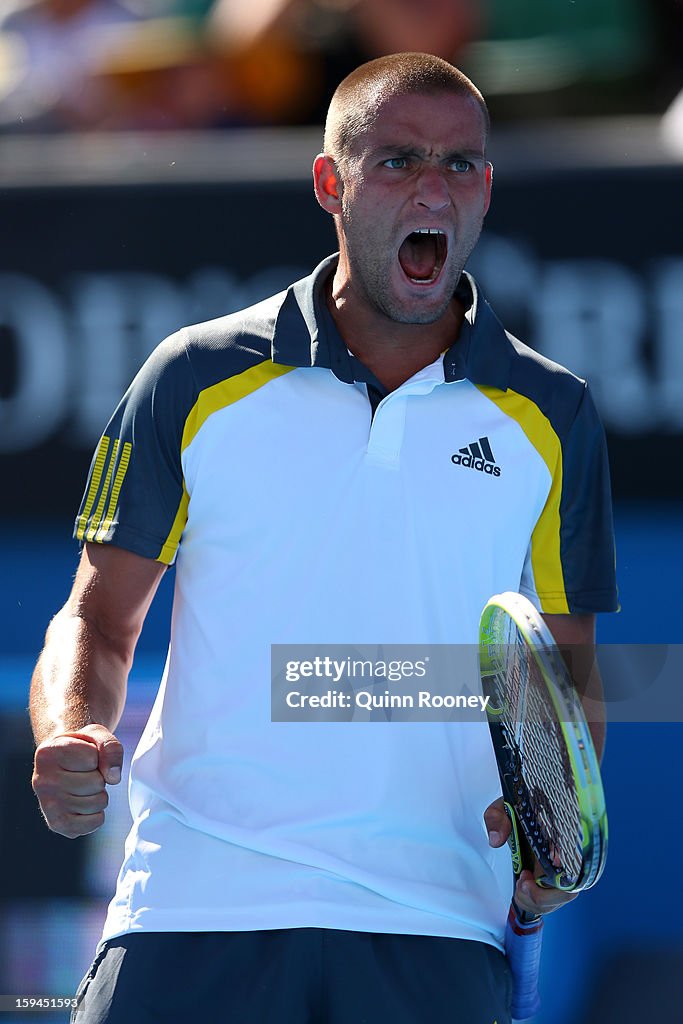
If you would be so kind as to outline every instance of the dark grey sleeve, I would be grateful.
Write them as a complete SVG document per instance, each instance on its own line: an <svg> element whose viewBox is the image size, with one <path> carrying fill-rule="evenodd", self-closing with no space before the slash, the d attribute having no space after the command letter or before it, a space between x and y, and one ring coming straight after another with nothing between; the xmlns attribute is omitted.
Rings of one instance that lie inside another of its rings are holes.
<svg viewBox="0 0 683 1024"><path fill-rule="evenodd" d="M575 417L562 443L562 487L560 503L560 553L568 608L571 613L592 613L618 610L611 494L607 449L604 431L587 385Z"/></svg>
<svg viewBox="0 0 683 1024"><path fill-rule="evenodd" d="M137 554L169 564L173 563L186 518L187 500L181 464L181 446L184 423L198 395L182 331L167 339L154 351L137 375L112 416L97 447L90 469L86 488L76 521L74 535L81 542L111 543Z"/></svg>

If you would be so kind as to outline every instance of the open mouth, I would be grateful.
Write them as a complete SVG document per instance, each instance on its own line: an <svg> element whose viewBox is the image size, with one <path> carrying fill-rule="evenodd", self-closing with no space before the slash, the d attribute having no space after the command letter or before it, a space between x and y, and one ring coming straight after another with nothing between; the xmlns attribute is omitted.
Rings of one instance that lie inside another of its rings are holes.
<svg viewBox="0 0 683 1024"><path fill-rule="evenodd" d="M446 235L440 229L426 228L421 228L410 233L403 242L399 250L398 258L403 271L410 281L419 284L430 284L437 280L446 260L448 245Z"/></svg>

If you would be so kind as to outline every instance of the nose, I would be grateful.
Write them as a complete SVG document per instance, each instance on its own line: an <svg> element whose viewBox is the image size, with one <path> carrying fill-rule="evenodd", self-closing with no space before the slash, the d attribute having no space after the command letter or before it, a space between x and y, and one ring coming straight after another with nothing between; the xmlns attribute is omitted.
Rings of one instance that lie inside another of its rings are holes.
<svg viewBox="0 0 683 1024"><path fill-rule="evenodd" d="M425 167L419 175L415 195L415 201L417 205L434 212L444 209L450 205L451 199L447 184L441 170L434 167Z"/></svg>

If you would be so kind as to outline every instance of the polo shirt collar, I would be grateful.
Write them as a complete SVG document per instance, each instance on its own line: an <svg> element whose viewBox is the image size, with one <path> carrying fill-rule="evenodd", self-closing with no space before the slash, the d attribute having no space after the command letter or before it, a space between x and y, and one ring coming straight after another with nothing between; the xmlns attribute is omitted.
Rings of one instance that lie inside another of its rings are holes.
<svg viewBox="0 0 683 1024"><path fill-rule="evenodd" d="M272 340L272 361L278 364L301 367L316 366L331 369L339 380L352 385L357 380L367 380L366 374L359 374L360 362L351 356L328 308L325 295L325 282L336 265L338 253L326 259L307 277L290 286L278 314ZM444 378L447 383L468 378L472 383L507 389L512 355L512 349L503 327L471 276L464 271L455 292L467 309L459 338L444 354Z"/></svg>

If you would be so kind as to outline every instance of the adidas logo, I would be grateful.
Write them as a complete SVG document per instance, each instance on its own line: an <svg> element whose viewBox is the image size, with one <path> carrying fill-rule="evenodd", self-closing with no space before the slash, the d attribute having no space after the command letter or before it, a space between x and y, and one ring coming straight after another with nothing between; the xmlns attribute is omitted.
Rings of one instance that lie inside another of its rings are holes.
<svg viewBox="0 0 683 1024"><path fill-rule="evenodd" d="M461 448L458 453L452 455L451 460L453 464L470 468L497 477L501 476L501 469L496 463L489 441L487 437L482 437L477 441L473 442L468 446Z"/></svg>

